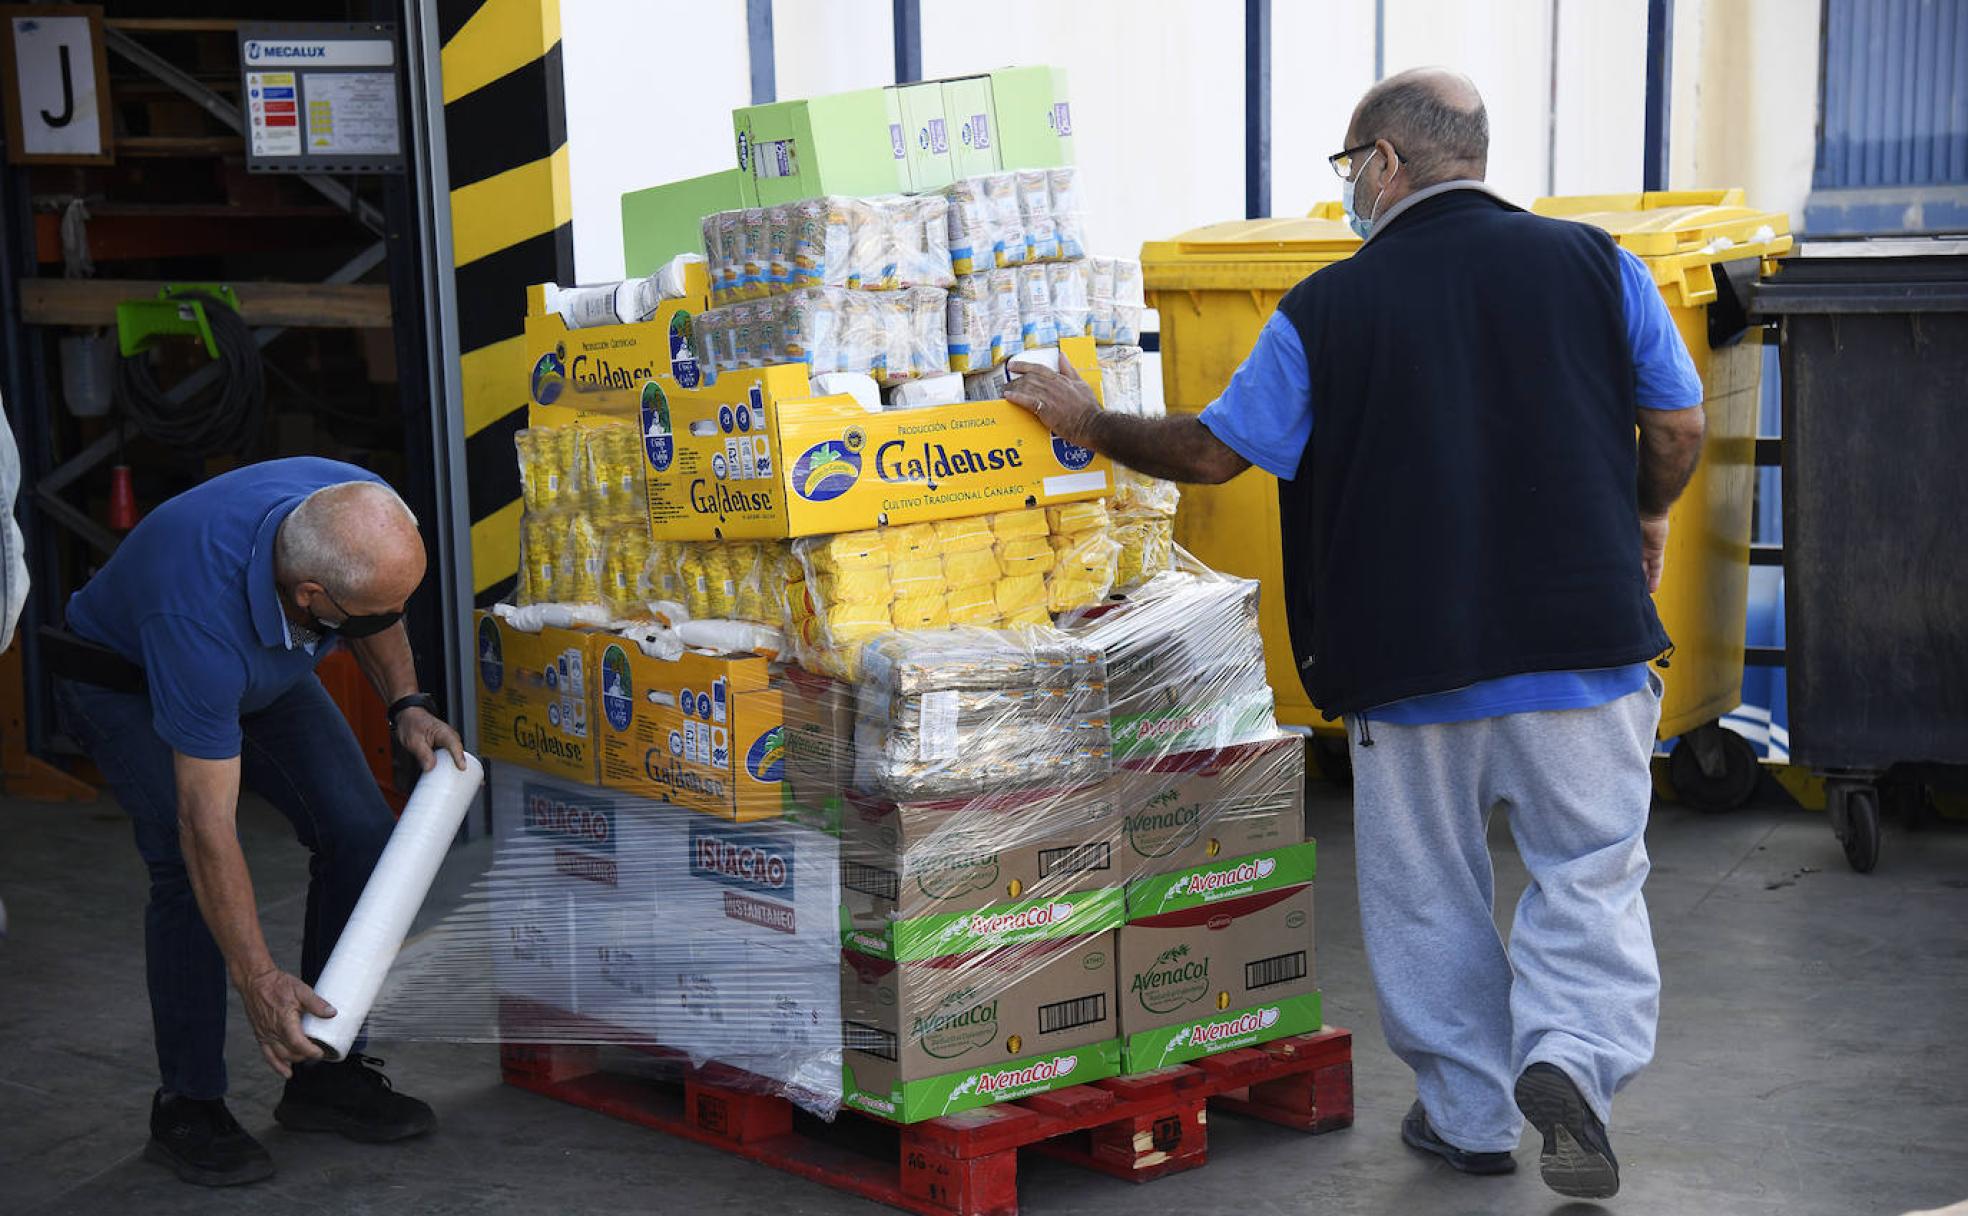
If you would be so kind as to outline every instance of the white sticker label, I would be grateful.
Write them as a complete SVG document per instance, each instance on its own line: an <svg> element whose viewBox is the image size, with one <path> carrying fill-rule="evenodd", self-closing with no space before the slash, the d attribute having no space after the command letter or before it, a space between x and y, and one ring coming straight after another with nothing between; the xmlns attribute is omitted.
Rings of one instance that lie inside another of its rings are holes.
<svg viewBox="0 0 1968 1216"><path fill-rule="evenodd" d="M758 178L767 179L791 177L798 175L796 143L793 139L763 142L754 148L755 174Z"/></svg>
<svg viewBox="0 0 1968 1216"><path fill-rule="evenodd" d="M1044 479L1042 488L1045 495L1049 497L1105 490L1108 485L1106 471L1090 471L1086 472L1051 476Z"/></svg>
<svg viewBox="0 0 1968 1216"><path fill-rule="evenodd" d="M957 726L959 707L957 691L945 689L924 693L921 698L919 738L919 756L922 761L936 761L952 759L958 755L958 735Z"/></svg>

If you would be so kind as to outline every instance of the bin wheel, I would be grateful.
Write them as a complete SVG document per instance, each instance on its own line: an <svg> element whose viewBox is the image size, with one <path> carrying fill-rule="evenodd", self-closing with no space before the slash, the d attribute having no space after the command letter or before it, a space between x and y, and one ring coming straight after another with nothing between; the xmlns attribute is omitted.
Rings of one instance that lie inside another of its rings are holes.
<svg viewBox="0 0 1968 1216"><path fill-rule="evenodd" d="M1881 843L1880 806L1878 791L1872 786L1855 786L1845 793L1845 822L1839 837L1850 866L1858 873L1871 873L1877 865Z"/></svg>
<svg viewBox="0 0 1968 1216"><path fill-rule="evenodd" d="M1741 807L1751 798L1760 775L1760 764L1750 743L1732 730L1710 722L1680 737L1669 757L1668 773L1679 802L1711 814ZM1709 764L1703 765L1703 751L1709 752Z"/></svg>
<svg viewBox="0 0 1968 1216"><path fill-rule="evenodd" d="M1326 735L1313 735L1310 743L1313 756L1322 775L1331 783L1342 788L1350 788L1353 782L1353 773L1348 741L1344 737L1336 738Z"/></svg>

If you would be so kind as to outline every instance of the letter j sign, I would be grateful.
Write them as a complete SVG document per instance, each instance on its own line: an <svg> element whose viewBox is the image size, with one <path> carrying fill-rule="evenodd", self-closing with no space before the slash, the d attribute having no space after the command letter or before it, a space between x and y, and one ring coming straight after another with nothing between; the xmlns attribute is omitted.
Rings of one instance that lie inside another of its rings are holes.
<svg viewBox="0 0 1968 1216"><path fill-rule="evenodd" d="M0 68L4 68L6 135L9 161L16 163L111 163L109 102L100 6L81 5L0 5L0 33L4 33L4 48L0 48Z"/></svg>

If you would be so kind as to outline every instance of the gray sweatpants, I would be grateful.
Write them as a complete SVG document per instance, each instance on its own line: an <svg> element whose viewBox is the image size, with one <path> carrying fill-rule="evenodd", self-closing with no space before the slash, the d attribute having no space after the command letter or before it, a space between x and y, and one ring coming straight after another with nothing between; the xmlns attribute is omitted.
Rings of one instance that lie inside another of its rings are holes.
<svg viewBox="0 0 1968 1216"><path fill-rule="evenodd" d="M1388 1044L1413 1071L1428 1120L1446 1141L1470 1151L1509 1151L1517 1146L1524 1123L1511 1095L1516 1077L1529 1062L1551 1062L1571 1076L1601 1119L1608 1119L1611 1097L1652 1058L1659 1002L1659 974L1642 887L1650 866L1643 839L1652 793L1648 762L1659 718L1662 685L1650 672L1649 687L1598 708L1524 713L1449 724L1408 726L1369 721L1370 748L1352 731L1358 878L1364 937ZM1503 809L1530 879L1517 907L1507 952L1494 924L1494 873L1485 835L1491 813Z"/></svg>

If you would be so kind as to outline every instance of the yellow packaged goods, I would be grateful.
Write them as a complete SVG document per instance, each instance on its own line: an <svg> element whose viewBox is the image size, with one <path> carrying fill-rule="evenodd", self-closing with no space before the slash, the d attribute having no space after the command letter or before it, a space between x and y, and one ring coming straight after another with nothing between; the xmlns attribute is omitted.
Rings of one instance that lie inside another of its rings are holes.
<svg viewBox="0 0 1968 1216"><path fill-rule="evenodd" d="M894 595L898 599L927 594L941 594L947 584L943 559L935 554L924 556L912 556L896 560L890 569L890 579Z"/></svg>
<svg viewBox="0 0 1968 1216"><path fill-rule="evenodd" d="M1026 574L1000 579L994 586L994 598L998 614L1007 619L1036 608L1042 611L1045 603L1044 580L1042 574Z"/></svg>
<svg viewBox="0 0 1968 1216"><path fill-rule="evenodd" d="M1173 561L1173 532L1172 521L1158 516L1125 521L1115 527L1115 537L1120 546L1115 582L1116 589L1131 588L1170 568Z"/></svg>
<svg viewBox="0 0 1968 1216"><path fill-rule="evenodd" d="M1056 534L1069 534L1089 532L1105 529L1110 521L1105 502L1096 501L1053 506L1045 509L1050 532ZM1116 477L1118 481L1122 470L1117 468Z"/></svg>
<svg viewBox="0 0 1968 1216"><path fill-rule="evenodd" d="M574 492L573 429L566 427L530 427L514 433L515 446L521 479L522 497L528 511L543 512L574 504L577 498Z"/></svg>
<svg viewBox="0 0 1968 1216"><path fill-rule="evenodd" d="M830 604L888 604L894 596L889 569L885 566L860 569L835 570L820 567L816 572L817 588L823 600Z"/></svg>
<svg viewBox="0 0 1968 1216"><path fill-rule="evenodd" d="M616 617L635 617L647 614L647 601L654 598L647 576L647 567L652 543L643 524L639 522L608 529L602 539L604 556L603 579L603 602Z"/></svg>
<svg viewBox="0 0 1968 1216"><path fill-rule="evenodd" d="M1044 606L1041 604L1023 609L1015 613L1006 615L1001 621L1006 628L1041 626L1048 626L1052 624L1052 618Z"/></svg>
<svg viewBox="0 0 1968 1216"><path fill-rule="evenodd" d="M938 549L935 526L927 523L899 525L882 529L879 533L886 548L891 563L910 556L935 553Z"/></svg>
<svg viewBox="0 0 1968 1216"><path fill-rule="evenodd" d="M537 513L529 510L521 518L521 585L518 598L521 604L558 602L559 571L565 536L566 519L562 515Z"/></svg>
<svg viewBox="0 0 1968 1216"><path fill-rule="evenodd" d="M561 556L559 599L564 602L583 604L599 604L601 600L601 579L603 556L600 533L588 515L577 513L570 518L565 546Z"/></svg>
<svg viewBox="0 0 1968 1216"><path fill-rule="evenodd" d="M1046 512L1041 510L1015 510L998 513L989 517L990 528L994 537L1000 542L1010 539L1037 537L1042 539L1050 534L1050 529Z"/></svg>
<svg viewBox="0 0 1968 1216"><path fill-rule="evenodd" d="M998 567L1002 576L1007 577L1048 573L1055 565L1055 556L1047 537L1019 537L1001 541L997 548Z"/></svg>
<svg viewBox="0 0 1968 1216"><path fill-rule="evenodd" d="M590 782L597 778L597 757L592 736L594 683L589 679L593 635L583 631L548 627L534 634L515 630L489 612L478 612L475 625L475 673L479 722L479 752L486 757Z"/></svg>
<svg viewBox="0 0 1968 1216"><path fill-rule="evenodd" d="M985 516L938 521L934 524L935 536L935 547L947 557L957 553L991 552L996 539Z"/></svg>
<svg viewBox="0 0 1968 1216"><path fill-rule="evenodd" d="M600 678L596 732L599 737L601 785L741 822L778 816L783 802L783 706L780 692L769 687L766 659L753 656L714 657L686 651L678 660L651 659L632 644L605 637L596 640L593 651Z"/></svg>
<svg viewBox="0 0 1968 1216"><path fill-rule="evenodd" d="M874 602L827 603L820 622L839 644L889 630L892 626L890 601L884 599Z"/></svg>
<svg viewBox="0 0 1968 1216"><path fill-rule="evenodd" d="M1000 617L995 594L996 583L988 583L983 585L951 589L946 596L952 625L994 625Z"/></svg>
<svg viewBox="0 0 1968 1216"><path fill-rule="evenodd" d="M898 629L923 629L947 627L951 623L947 597L940 593L899 597L894 604L891 615L893 626Z"/></svg>
<svg viewBox="0 0 1968 1216"><path fill-rule="evenodd" d="M1104 578L1075 572L1071 577L1054 576L1047 581L1047 609L1054 613L1061 613L1099 602L1106 597L1112 582L1111 574Z"/></svg>
<svg viewBox="0 0 1968 1216"><path fill-rule="evenodd" d="M684 390L676 380L661 378L646 392L641 415L649 518L653 536L674 540L761 539L825 535L964 517L1028 502L1040 507L1100 498L1112 492L1112 464L1089 449L1059 441L1031 413L1004 401L982 401L871 414L847 396L813 398L806 367L789 364L721 374L715 384ZM1090 341L1074 338L1061 350L1093 385L1098 365Z"/></svg>
<svg viewBox="0 0 1968 1216"><path fill-rule="evenodd" d="M1000 575L996 553L991 546L980 549L947 553L943 559L945 583L948 587L990 586Z"/></svg>
<svg viewBox="0 0 1968 1216"><path fill-rule="evenodd" d="M889 551L879 531L865 530L820 538L805 551L815 570L868 570L886 567L889 561Z"/></svg>
<svg viewBox="0 0 1968 1216"><path fill-rule="evenodd" d="M633 521L646 527L646 495L642 482L643 459L637 427L627 422L584 425L576 428L581 486L590 512L598 522L608 525Z"/></svg>

